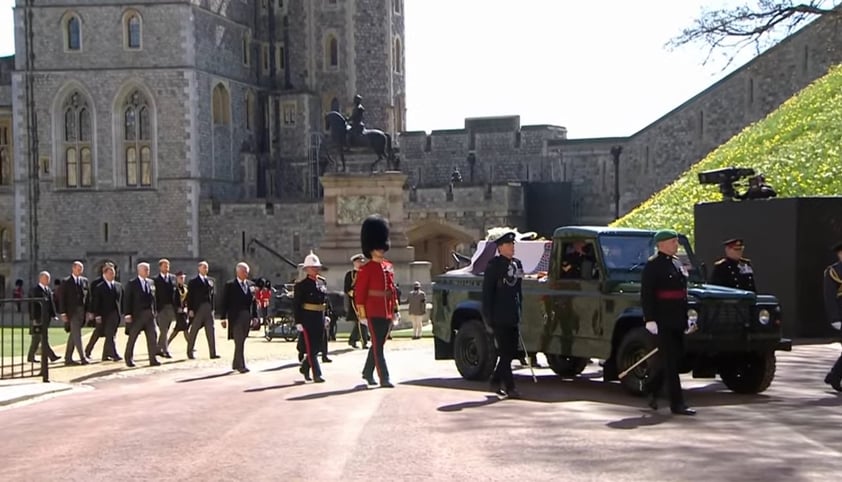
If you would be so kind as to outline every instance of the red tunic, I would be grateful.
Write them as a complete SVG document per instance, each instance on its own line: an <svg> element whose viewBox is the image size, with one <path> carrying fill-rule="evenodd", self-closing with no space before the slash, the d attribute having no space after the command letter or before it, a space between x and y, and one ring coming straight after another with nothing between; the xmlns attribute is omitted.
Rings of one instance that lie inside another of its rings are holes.
<svg viewBox="0 0 842 482"><path fill-rule="evenodd" d="M394 281L394 269L392 264L385 260L381 262L369 261L362 266L358 272L354 287L354 300L357 306L358 318L385 318L391 320L397 308L397 293Z"/></svg>
<svg viewBox="0 0 842 482"><path fill-rule="evenodd" d="M271 293L270 290L264 288L259 290L256 294L257 303L259 307L264 308L268 308L271 297Z"/></svg>

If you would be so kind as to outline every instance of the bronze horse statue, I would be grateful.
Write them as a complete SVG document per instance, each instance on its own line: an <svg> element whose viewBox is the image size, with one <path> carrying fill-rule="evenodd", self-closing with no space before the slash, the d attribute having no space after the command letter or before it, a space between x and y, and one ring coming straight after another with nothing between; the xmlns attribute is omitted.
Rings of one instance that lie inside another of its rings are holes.
<svg viewBox="0 0 842 482"><path fill-rule="evenodd" d="M375 168L381 160L385 159L387 163L387 170L393 170L397 168L399 162L393 150L391 136L379 129L363 129L361 136L354 136L346 119L340 112L332 111L325 115L326 128L329 132L330 145L338 149L342 165L342 172L347 171L344 153L352 147L368 147L377 155L377 159L370 165L370 172L374 172ZM328 153L328 158L332 161Z"/></svg>

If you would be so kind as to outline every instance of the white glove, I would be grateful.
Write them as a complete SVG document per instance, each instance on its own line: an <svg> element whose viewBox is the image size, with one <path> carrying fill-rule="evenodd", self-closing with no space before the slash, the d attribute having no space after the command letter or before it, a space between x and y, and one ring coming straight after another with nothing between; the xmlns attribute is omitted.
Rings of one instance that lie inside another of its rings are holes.
<svg viewBox="0 0 842 482"><path fill-rule="evenodd" d="M657 323L653 321L649 321L648 323L647 321L645 326L646 328L651 334L656 335L658 334L658 327Z"/></svg>
<svg viewBox="0 0 842 482"><path fill-rule="evenodd" d="M398 313L395 313L393 317L393 326L397 326L400 322L401 318L399 311Z"/></svg>
<svg viewBox="0 0 842 482"><path fill-rule="evenodd" d="M831 325L834 329L838 330L842 330L842 322L838 321L831 323Z"/></svg>
<svg viewBox="0 0 842 482"><path fill-rule="evenodd" d="M302 324L296 324L295 327L298 332L303 332L304 330L304 328Z"/></svg>
<svg viewBox="0 0 842 482"><path fill-rule="evenodd" d="M364 318L360 319L359 320L360 324L364 326L368 326L368 320Z"/></svg>
<svg viewBox="0 0 842 482"><path fill-rule="evenodd" d="M695 332L698 331L698 327L697 323L692 323L688 322L688 327L685 331L685 334L690 334Z"/></svg>
<svg viewBox="0 0 842 482"><path fill-rule="evenodd" d="M330 325L331 319L329 317L325 317L324 326L326 327Z"/></svg>

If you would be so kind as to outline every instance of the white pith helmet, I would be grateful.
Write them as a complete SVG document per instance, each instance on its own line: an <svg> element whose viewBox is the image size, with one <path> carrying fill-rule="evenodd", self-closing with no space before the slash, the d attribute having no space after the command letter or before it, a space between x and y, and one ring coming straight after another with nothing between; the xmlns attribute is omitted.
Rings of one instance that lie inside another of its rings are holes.
<svg viewBox="0 0 842 482"><path fill-rule="evenodd" d="M312 267L321 268L323 267L318 256L314 254L312 250L311 250L309 255L305 257L302 267L305 268Z"/></svg>

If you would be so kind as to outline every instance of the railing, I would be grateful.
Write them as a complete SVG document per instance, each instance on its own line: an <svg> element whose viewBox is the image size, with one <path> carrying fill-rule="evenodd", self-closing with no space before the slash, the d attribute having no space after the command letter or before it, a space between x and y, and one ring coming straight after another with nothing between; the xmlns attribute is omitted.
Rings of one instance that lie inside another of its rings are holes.
<svg viewBox="0 0 842 482"><path fill-rule="evenodd" d="M50 324L55 320L48 319L32 323L30 319L30 312L49 313L49 302L43 299L35 298L24 298L22 299L0 299L0 379L23 378L41 376L44 383L49 381L49 358L50 350L43 350L49 343ZM39 349L30 356L32 345L34 340L40 340ZM43 351L38 362L32 361L39 351ZM54 326L53 330L59 329Z"/></svg>

